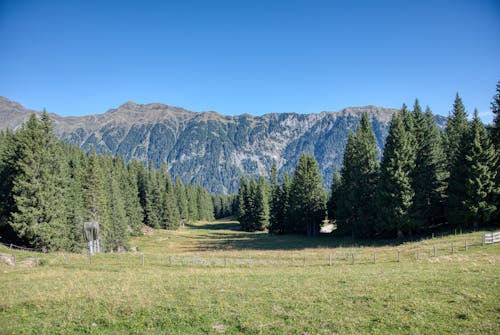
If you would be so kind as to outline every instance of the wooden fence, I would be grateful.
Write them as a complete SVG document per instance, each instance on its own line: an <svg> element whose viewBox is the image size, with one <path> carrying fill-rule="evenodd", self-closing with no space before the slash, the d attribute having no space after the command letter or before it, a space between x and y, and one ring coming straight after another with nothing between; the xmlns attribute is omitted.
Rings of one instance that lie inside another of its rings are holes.
<svg viewBox="0 0 500 335"><path fill-rule="evenodd" d="M159 266L176 267L180 266L197 267L295 267L347 265L414 262L438 260L438 257L461 253L465 254L472 248L480 248L486 245L500 242L500 232L483 234L481 238L471 238L465 239L457 238L452 241L446 242L434 241L433 239L422 241L422 243L409 246L379 247L368 248L360 247L341 247L318 251L310 250L295 250L275 252L271 251L269 253L251 250L243 250L235 252L223 251L212 253L188 254L146 254L130 252L111 253L90 255L86 254L62 253L46 253L10 245L4 245L16 253L8 252L0 253L0 262L13 266L23 266L34 267L42 265L57 266L79 266L83 265L98 266L140 267Z"/></svg>
<svg viewBox="0 0 500 335"><path fill-rule="evenodd" d="M500 232L496 232L492 233L483 233L482 238L482 245L491 244L499 243L500 241Z"/></svg>

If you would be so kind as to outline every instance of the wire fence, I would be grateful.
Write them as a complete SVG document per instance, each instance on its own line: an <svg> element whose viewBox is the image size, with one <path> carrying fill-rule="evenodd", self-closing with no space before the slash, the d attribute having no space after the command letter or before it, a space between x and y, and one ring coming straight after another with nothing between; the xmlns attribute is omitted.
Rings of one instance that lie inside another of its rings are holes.
<svg viewBox="0 0 500 335"><path fill-rule="evenodd" d="M439 242L432 240L426 240L419 243L404 245L400 247L345 247L326 249L317 252L313 250L297 250L273 252L232 251L196 255L192 254L188 255L169 254L165 255L130 252L98 254L90 255L70 253L46 253L42 250L22 247L11 244L3 244L13 252L0 252L0 263L15 266L34 267L47 265L54 266L105 266L132 267L151 267L155 266L170 267L295 267L347 265L429 261L438 261L444 256L465 255L470 251L488 247L490 239L484 233L482 238L464 239L457 238L450 242Z"/></svg>

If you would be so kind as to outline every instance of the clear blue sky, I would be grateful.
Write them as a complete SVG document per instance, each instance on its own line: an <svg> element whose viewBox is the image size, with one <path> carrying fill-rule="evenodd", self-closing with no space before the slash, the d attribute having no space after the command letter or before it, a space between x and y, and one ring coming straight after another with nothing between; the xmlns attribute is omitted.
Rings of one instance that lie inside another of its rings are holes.
<svg viewBox="0 0 500 335"><path fill-rule="evenodd" d="M447 115L458 90L469 112L477 107L486 122L491 120L490 105L500 73L500 0L370 1L260 1L256 0L208 1L44 1L0 0L0 94L33 109L43 109L63 115L79 115L103 112L130 100L140 103L160 102L197 111L213 110L230 115L245 113L257 115L272 112L310 113L371 104L399 108L404 101L411 106L416 97L436 113Z"/></svg>

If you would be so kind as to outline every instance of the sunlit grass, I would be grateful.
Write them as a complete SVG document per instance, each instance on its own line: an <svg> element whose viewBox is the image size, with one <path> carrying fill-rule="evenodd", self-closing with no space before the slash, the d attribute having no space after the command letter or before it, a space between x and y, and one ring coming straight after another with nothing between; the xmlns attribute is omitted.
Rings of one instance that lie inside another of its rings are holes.
<svg viewBox="0 0 500 335"><path fill-rule="evenodd" d="M96 255L90 264L87 256L74 254L33 254L0 247L0 253L17 255L17 266L0 264L0 334L207 334L214 333L237 334L438 334L449 333L472 334L496 334L500 318L500 295L498 263L500 256L500 246L480 246L481 232L450 236L392 245L383 244L354 247L348 241L322 237L318 240L307 240L299 236L270 236L264 233L241 233L232 222L217 222L213 224L202 223L176 231L157 231L152 235L133 239L130 245L140 247L137 253ZM29 258L39 258L40 266L21 262ZM470 241L469 251L465 251L465 239ZM432 254L434 245L438 245L436 258ZM451 242L456 246L455 253L451 253ZM329 255L333 256L332 266L328 265ZM395 258L399 249L400 262ZM373 254L378 256L373 265ZM249 258L253 262L241 263ZM142 266L142 254L146 262ZM356 260L352 266L352 254Z"/></svg>

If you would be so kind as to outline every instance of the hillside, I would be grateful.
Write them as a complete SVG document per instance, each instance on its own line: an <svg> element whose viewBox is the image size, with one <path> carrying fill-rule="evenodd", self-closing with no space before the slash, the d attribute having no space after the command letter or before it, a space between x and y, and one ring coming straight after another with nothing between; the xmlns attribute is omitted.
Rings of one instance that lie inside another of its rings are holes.
<svg viewBox="0 0 500 335"><path fill-rule="evenodd" d="M195 112L158 103L142 104L128 102L104 113L79 117L64 117L51 113L57 136L69 143L75 144L88 151L94 148L100 153L120 154L128 161L134 158L144 162L153 162L157 168L164 160L168 163L173 176L180 176L185 183L199 183L212 192L230 193L237 191L241 175L268 175L272 164L276 163L281 174L293 171L301 152L313 153L319 163L325 186L329 186L335 166L340 166L348 132L356 128L362 112L367 112L370 117L379 148L383 147L388 128L388 124L395 109L371 106L346 108L337 112L324 112L317 114L274 113L256 117L250 115L226 116L213 112ZM33 112L8 99L0 97L0 127L15 129ZM445 119L440 116L435 116L439 126L443 128Z"/></svg>

